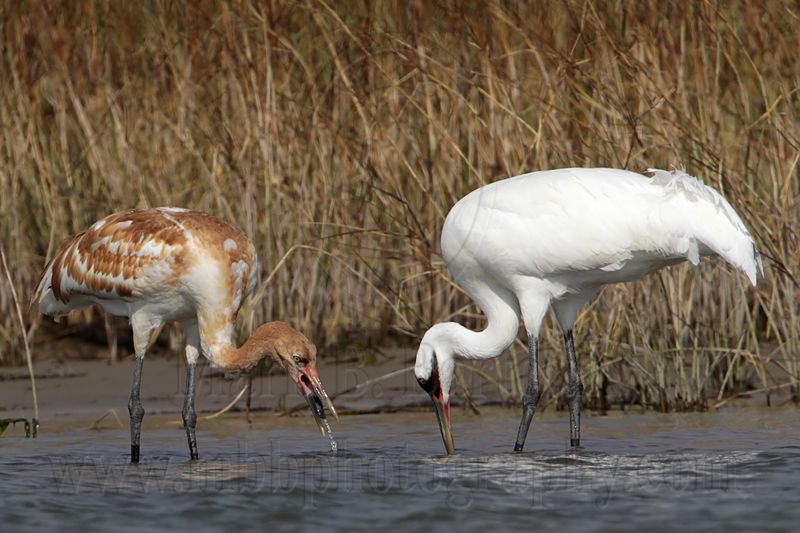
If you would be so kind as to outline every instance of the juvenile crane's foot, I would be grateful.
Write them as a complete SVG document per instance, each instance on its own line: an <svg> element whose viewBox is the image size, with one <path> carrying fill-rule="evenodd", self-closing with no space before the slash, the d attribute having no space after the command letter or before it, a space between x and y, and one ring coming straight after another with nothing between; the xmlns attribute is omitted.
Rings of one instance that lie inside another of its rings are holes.
<svg viewBox="0 0 800 533"><path fill-rule="evenodd" d="M187 437L191 460L198 460L199 458L198 450L195 431L196 416L192 410L190 417L190 423L186 424Z"/></svg>
<svg viewBox="0 0 800 533"><path fill-rule="evenodd" d="M186 431L191 460L196 460L199 458L197 449L196 432L196 425L197 419L194 402L195 379L196 369L196 362L187 364L187 381L186 394L182 414L184 425Z"/></svg>
<svg viewBox="0 0 800 533"><path fill-rule="evenodd" d="M141 428L142 422L145 412L140 399L140 387L143 361L143 357L137 356L134 369L134 379L130 398L128 403L128 407L130 418L131 442L131 463L138 463L140 455L140 444Z"/></svg>

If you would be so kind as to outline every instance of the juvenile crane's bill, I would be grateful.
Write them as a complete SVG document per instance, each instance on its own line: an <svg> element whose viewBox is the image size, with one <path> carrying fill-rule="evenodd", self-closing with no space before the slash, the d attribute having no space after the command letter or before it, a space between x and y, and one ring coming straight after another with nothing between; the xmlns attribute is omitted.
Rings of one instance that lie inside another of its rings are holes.
<svg viewBox="0 0 800 533"><path fill-rule="evenodd" d="M571 329L581 308L592 299L605 284L632 281L658 269L688 260L696 266L702 256L718 255L734 267L744 272L754 285L761 261L752 238L732 206L716 191L682 171L649 170L651 177L624 170L573 168L530 173L489 184L468 194L449 211L441 233L441 251L453 279L469 294L489 319L487 328L477 333L452 322L436 324L425 333L416 355L415 376L432 399L447 454L454 452L449 406L456 356L472 359L485 359L498 356L516 339L521 316L529 336L529 373L515 449L521 452L540 396L537 339L543 318L551 305L564 335L569 371L566 393L569 409L571 446L580 446L580 414L583 390Z"/></svg>
<svg viewBox="0 0 800 533"><path fill-rule="evenodd" d="M166 322L181 322L186 334L187 381L186 394L182 413L192 460L198 458L194 398L196 364L201 352L216 367L234 373L251 371L264 357L269 357L289 373L311 409L320 430L335 445L326 416L325 408L337 414L318 376L316 347L302 334L283 322L272 322L260 325L240 348L233 344L234 324L245 297L253 291L257 281L258 268L253 244L240 230L225 222L204 213L180 208L163 207L154 209L132 210L112 214L98 221L85 231L67 238L43 272L34 297L42 314L57 316L95 304L114 315L131 317L136 357L133 385L128 405L131 419L131 462L139 462L141 424L145 412L139 397L144 356L152 333Z"/></svg>

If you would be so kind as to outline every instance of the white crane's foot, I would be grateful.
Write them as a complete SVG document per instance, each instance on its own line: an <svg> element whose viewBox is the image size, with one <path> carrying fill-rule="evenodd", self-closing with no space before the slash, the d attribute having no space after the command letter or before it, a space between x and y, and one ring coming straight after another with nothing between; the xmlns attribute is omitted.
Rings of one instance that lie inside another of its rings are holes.
<svg viewBox="0 0 800 533"><path fill-rule="evenodd" d="M133 464L137 464L139 463L140 453L140 446L138 445L133 445L132 443L131 448L131 463Z"/></svg>
<svg viewBox="0 0 800 533"><path fill-rule="evenodd" d="M197 447L196 439L194 434L194 430L192 430L190 435L188 438L189 441L190 457L191 460L198 460L199 458Z"/></svg>

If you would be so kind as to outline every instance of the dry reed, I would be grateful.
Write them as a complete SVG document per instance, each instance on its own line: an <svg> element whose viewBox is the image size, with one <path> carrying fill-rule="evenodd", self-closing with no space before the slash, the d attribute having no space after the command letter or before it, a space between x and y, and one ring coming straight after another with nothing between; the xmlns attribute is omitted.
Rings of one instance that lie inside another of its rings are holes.
<svg viewBox="0 0 800 533"><path fill-rule="evenodd" d="M0 102L0 234L17 288L29 295L41 267L63 237L118 209L171 204L202 209L239 224L255 241L267 273L284 260L245 317L247 325L270 317L288 320L327 346L356 337L383 339L390 333L409 347L432 322L454 318L479 329L484 320L450 281L439 256L438 233L449 207L465 193L485 183L529 170L569 166L608 166L635 169L681 166L723 191L754 233L766 260L766 277L755 291L721 263L675 267L633 284L609 288L584 313L577 326L590 401L602 402L610 386L618 399L664 409L696 409L754 387L783 387L797 395L800 366L798 217L800 141L799 9L789 2L619 1L493 2L261 2L245 0L230 2L75 2L69 10L57 2L2 2ZM520 396L525 351L516 346L511 356L474 366L511 399ZM549 320L542 339L546 395L555 399L563 383L564 365L560 335ZM0 289L0 363L18 362L23 352L10 294L4 285ZM95 313L84 313L75 320L98 320Z"/></svg>

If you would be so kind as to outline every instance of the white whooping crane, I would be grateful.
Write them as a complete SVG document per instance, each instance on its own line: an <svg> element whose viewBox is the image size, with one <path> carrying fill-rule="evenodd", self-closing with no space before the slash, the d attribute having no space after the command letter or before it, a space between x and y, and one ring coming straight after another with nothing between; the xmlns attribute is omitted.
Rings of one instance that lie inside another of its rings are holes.
<svg viewBox="0 0 800 533"><path fill-rule="evenodd" d="M289 373L308 403L322 432L328 427L323 402L335 415L335 410L320 381L316 366L316 348L306 337L283 322L271 322L259 326L242 346L237 348L233 342L234 323L245 296L253 290L257 281L257 264L254 246L242 232L225 222L201 212L169 207L118 212L99 220L87 230L66 239L50 263L45 267L33 299L45 315L58 316L74 310L96 304L113 315L130 317L136 359L133 384L128 405L131 423L131 462L139 462L141 422L145 413L139 396L144 356L154 332L166 322L182 322L186 334L187 386L182 413L192 459L198 458L195 433L196 421L194 398L196 364L201 352L216 367L233 372L248 372L265 357L270 357Z"/></svg>
<svg viewBox="0 0 800 533"><path fill-rule="evenodd" d="M454 453L449 404L456 355L468 359L491 359L506 350L516 338L521 315L529 341L529 373L515 450L521 452L540 396L537 339L546 309L551 305L564 335L569 366L568 397L571 445L580 446L580 411L583 389L571 331L579 311L605 284L632 281L662 267L688 260L697 266L701 256L717 255L744 273L755 286L757 268L763 270L753 239L730 204L716 191L682 171L649 170L651 178L627 170L574 168L530 173L488 184L467 195L452 208L444 223L441 238L442 253L453 279L469 294L489 319L486 329L477 333L453 322L436 324L425 333L417 352L415 368L416 379L433 400L447 453Z"/></svg>

